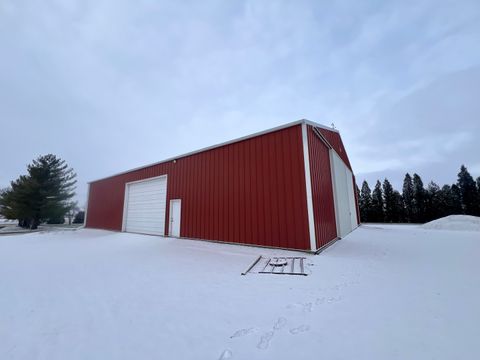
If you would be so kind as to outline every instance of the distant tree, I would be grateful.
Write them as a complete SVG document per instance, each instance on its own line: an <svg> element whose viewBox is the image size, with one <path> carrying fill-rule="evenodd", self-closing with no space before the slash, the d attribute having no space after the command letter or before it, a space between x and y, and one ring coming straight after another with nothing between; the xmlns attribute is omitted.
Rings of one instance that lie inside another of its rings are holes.
<svg viewBox="0 0 480 360"><path fill-rule="evenodd" d="M462 165L458 174L457 186L459 187L461 196L462 209L464 214L473 215L480 215L479 202L479 194L476 183L464 165Z"/></svg>
<svg viewBox="0 0 480 360"><path fill-rule="evenodd" d="M63 216L59 216L55 217L52 217L48 219L47 219L46 223L49 224L64 224L65 222L65 217Z"/></svg>
<svg viewBox="0 0 480 360"><path fill-rule="evenodd" d="M450 201L451 203L452 214L462 214L463 212L461 191L457 184L452 184L451 189Z"/></svg>
<svg viewBox="0 0 480 360"><path fill-rule="evenodd" d="M83 211L78 211L75 216L74 220L73 221L74 224L83 224L84 222L85 212Z"/></svg>
<svg viewBox="0 0 480 360"><path fill-rule="evenodd" d="M372 222L383 222L384 220L384 209L382 191L382 186L379 180L377 180L375 187L372 193L372 198L371 215L370 217Z"/></svg>
<svg viewBox="0 0 480 360"><path fill-rule="evenodd" d="M477 177L476 182L477 188L477 190L480 194L480 175L479 177Z"/></svg>
<svg viewBox="0 0 480 360"><path fill-rule="evenodd" d="M413 190L412 213L412 222L421 223L425 221L425 195L426 197L424 186L420 176L416 172L413 176Z"/></svg>
<svg viewBox="0 0 480 360"><path fill-rule="evenodd" d="M30 177L23 175L16 180L11 182L11 187L3 191L0 197L0 215L1 215L8 219L18 219L19 223L19 226L25 227L30 223L29 219L33 216L35 210L33 204L35 195L33 191L34 183Z"/></svg>
<svg viewBox="0 0 480 360"><path fill-rule="evenodd" d="M428 184L426 192L425 201L425 221L430 221L439 218L443 216L444 209L442 207L442 195L441 190L437 184L432 181Z"/></svg>
<svg viewBox="0 0 480 360"><path fill-rule="evenodd" d="M383 205L384 221L390 223L394 221L395 214L396 210L396 200L393 188L390 182L385 177L383 184Z"/></svg>
<svg viewBox="0 0 480 360"><path fill-rule="evenodd" d="M362 186L360 193L359 199L360 217L362 222L367 222L371 221L370 216L371 218L372 198L371 190L370 188L367 182L368 181L363 181Z"/></svg>
<svg viewBox="0 0 480 360"><path fill-rule="evenodd" d="M28 175L22 175L16 180L11 182L11 188L1 194L0 199L0 214L9 219L18 219L20 226L33 229L36 229L41 222L64 217L70 206L70 199L74 196L75 180L76 175L70 167L62 160L53 155L49 154L36 159L27 167Z"/></svg>
<svg viewBox="0 0 480 360"><path fill-rule="evenodd" d="M392 213L392 218L393 222L405 222L405 212L402 195L396 190L394 190L393 194L395 201L394 209Z"/></svg>
<svg viewBox="0 0 480 360"><path fill-rule="evenodd" d="M71 225L76 213L80 210L79 209L77 205L77 202L73 202L73 201L68 203L68 209L65 215L68 220L68 224Z"/></svg>
<svg viewBox="0 0 480 360"><path fill-rule="evenodd" d="M413 183L412 178L409 173L407 173L404 178L402 193L404 211L405 217L405 221L408 222L412 222L413 214Z"/></svg>

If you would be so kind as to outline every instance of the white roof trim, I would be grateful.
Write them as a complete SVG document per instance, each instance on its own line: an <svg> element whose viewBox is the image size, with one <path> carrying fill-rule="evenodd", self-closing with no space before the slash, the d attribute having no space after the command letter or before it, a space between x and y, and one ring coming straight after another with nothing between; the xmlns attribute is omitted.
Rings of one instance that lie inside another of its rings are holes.
<svg viewBox="0 0 480 360"><path fill-rule="evenodd" d="M231 140L221 143L210 146L169 158L153 163L145 165L131 169L111 175L101 178L94 180L88 182L88 184L96 182L128 173L163 163L175 160L213 149L249 139L290 127L302 124L310 125L339 133L338 130L306 119L302 119L296 121L265 130L258 132L242 137Z"/></svg>

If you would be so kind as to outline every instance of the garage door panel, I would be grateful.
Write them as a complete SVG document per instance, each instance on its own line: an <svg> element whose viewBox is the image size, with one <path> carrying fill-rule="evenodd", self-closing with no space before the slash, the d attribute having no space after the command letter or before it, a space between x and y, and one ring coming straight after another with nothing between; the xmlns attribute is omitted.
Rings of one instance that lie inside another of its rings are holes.
<svg viewBox="0 0 480 360"><path fill-rule="evenodd" d="M124 230L128 232L133 232L160 235L165 235L166 198L167 182L166 176L139 182L127 184L125 203L125 223Z"/></svg>
<svg viewBox="0 0 480 360"><path fill-rule="evenodd" d="M357 227L356 218L356 209L353 188L353 177L352 173L348 168L340 157L333 151L332 162L334 183L335 203L336 216L338 224L339 236L343 237L349 233L355 228Z"/></svg>

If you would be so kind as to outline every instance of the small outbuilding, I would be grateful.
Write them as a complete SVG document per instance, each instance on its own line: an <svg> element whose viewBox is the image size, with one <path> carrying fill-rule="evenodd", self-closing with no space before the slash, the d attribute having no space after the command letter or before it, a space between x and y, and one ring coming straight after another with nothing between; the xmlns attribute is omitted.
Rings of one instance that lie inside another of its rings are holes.
<svg viewBox="0 0 480 360"><path fill-rule="evenodd" d="M316 251L350 232L359 225L358 206L354 175L338 130L305 120L295 122L128 171L90 182L85 227L184 238L220 241L232 243L312 251Z"/></svg>

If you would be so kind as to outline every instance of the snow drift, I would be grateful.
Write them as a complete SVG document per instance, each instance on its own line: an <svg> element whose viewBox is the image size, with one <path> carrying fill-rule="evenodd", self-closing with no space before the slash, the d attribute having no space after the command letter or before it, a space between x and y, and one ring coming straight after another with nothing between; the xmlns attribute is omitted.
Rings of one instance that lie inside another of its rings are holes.
<svg viewBox="0 0 480 360"><path fill-rule="evenodd" d="M425 229L443 230L466 231L480 231L480 217L473 216L467 215L451 215L427 223L421 226Z"/></svg>

